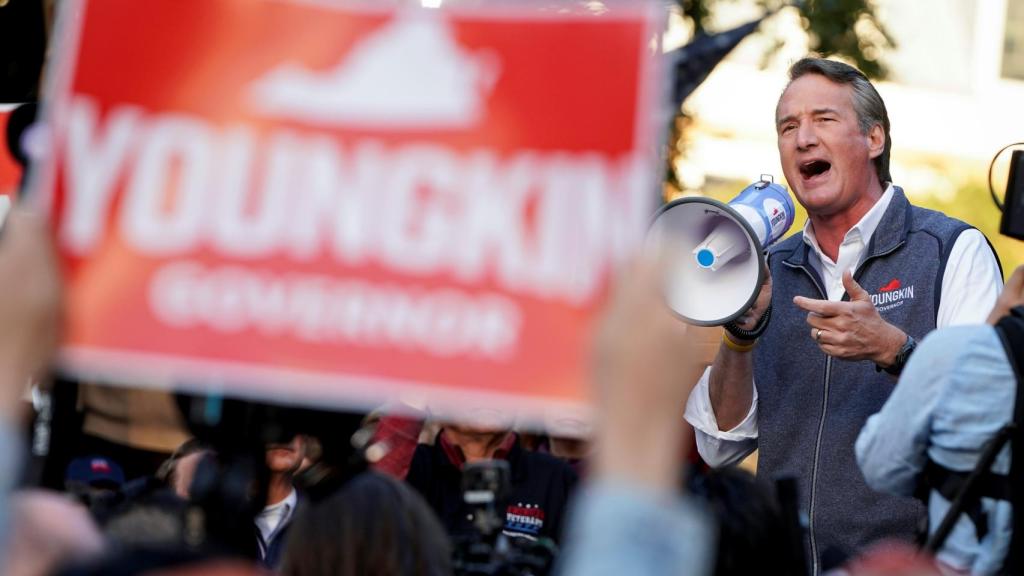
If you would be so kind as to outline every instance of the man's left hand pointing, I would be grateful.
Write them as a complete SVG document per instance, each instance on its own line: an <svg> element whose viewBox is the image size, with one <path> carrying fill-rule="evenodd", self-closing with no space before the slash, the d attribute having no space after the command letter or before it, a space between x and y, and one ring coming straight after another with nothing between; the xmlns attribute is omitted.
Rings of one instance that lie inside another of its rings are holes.
<svg viewBox="0 0 1024 576"><path fill-rule="evenodd" d="M849 360L870 360L881 366L891 366L907 337L903 331L882 319L872 302L869 294L852 277L851 272L847 271L843 274L843 284L851 300L837 302L796 296L793 301L799 307L808 312L809 335L827 355Z"/></svg>

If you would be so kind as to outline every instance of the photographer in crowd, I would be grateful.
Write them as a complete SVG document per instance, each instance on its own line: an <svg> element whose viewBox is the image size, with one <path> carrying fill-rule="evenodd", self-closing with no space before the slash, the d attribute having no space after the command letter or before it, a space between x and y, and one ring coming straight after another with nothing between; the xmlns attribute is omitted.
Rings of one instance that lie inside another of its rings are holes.
<svg viewBox="0 0 1024 576"><path fill-rule="evenodd" d="M1014 418L1018 373L1014 366L1019 353L996 327L1014 308L1024 305L1024 267L1016 268L985 324L953 327L934 332L924 340L883 408L868 420L855 445L858 461L867 483L876 490L906 496L915 495L923 486L928 508L928 525L932 534L941 525L957 495L989 445ZM993 574L1005 568L1004 562L1011 547L1013 508L1007 497L1013 488L1009 483L1011 448L1004 445L998 452L990 470L979 471L987 477L961 513L936 558L956 573ZM1020 324L1021 317L1006 320Z"/></svg>
<svg viewBox="0 0 1024 576"><path fill-rule="evenodd" d="M564 512L578 478L568 463L549 455L529 451L520 446L517 434L502 426L474 426L445 424L432 445L418 444L412 459L406 481L420 492L433 509L452 536L473 534L472 511L463 498L462 473L466 463L499 459L509 463L510 482L504 531L507 535L531 539L544 538L559 541Z"/></svg>

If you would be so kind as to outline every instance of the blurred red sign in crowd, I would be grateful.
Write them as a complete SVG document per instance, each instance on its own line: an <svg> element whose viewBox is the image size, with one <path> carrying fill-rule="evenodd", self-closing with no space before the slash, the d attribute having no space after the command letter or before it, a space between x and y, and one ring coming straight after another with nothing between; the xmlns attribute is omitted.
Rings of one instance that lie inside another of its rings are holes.
<svg viewBox="0 0 1024 576"><path fill-rule="evenodd" d="M542 407L577 406L586 402L587 345L614 266L638 247L656 199L657 70L650 43L658 16L646 5L624 4L603 15L555 13L512 4L452 10L355 8L320 2L148 0L144 2L90 0L77 4L79 19L69 20L46 113L55 132L53 153L33 184L51 215L67 283L68 311L61 363L69 371L119 382L209 389L295 401L366 407L406 394L437 404L499 403L537 415Z"/></svg>

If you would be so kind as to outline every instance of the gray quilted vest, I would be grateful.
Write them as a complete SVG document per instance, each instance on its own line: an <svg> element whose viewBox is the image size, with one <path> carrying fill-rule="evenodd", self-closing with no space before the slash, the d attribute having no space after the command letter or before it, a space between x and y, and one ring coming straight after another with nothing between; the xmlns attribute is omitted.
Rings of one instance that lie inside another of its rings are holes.
<svg viewBox="0 0 1024 576"><path fill-rule="evenodd" d="M773 281L773 317L754 354L755 380L758 390L759 474L762 478L794 477L798 480L802 510L809 523L807 547L814 574L819 573L822 554L831 548L853 554L876 540L888 538L912 539L925 508L916 500L877 493L867 486L855 460L854 443L866 419L881 408L896 384L896 378L877 370L872 362L840 360L826 356L812 340L805 313L791 302L795 294L823 300L827 297L822 280L810 262L811 252L799 233L775 246L768 259ZM898 187L866 250L868 255L856 271L855 279L869 294L882 317L919 341L935 327L944 267L957 236L970 226L937 212L912 206Z"/></svg>

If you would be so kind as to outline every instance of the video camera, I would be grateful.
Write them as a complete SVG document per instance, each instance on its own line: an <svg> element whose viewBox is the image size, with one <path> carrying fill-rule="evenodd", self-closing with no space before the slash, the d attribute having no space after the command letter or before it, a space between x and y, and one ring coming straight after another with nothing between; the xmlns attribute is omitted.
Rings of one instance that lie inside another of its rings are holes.
<svg viewBox="0 0 1024 576"><path fill-rule="evenodd" d="M992 194L997 206L1003 211L1000 225L1000 234L1024 241L1024 150L1016 150L1012 152L1004 202L1000 204L993 190ZM989 181L991 188L991 168L990 166ZM1016 146L1024 143L1019 143L1010 146ZM1000 152L1010 147L1005 147Z"/></svg>
<svg viewBox="0 0 1024 576"><path fill-rule="evenodd" d="M505 510L510 491L510 470L508 462L500 460L466 463L463 471L462 488L464 501L472 508L472 523L475 531L469 535L454 538L453 572L458 576L541 576L551 573L558 550L554 542L546 538L535 539L524 536L520 537L512 536L502 530L505 524Z"/></svg>

